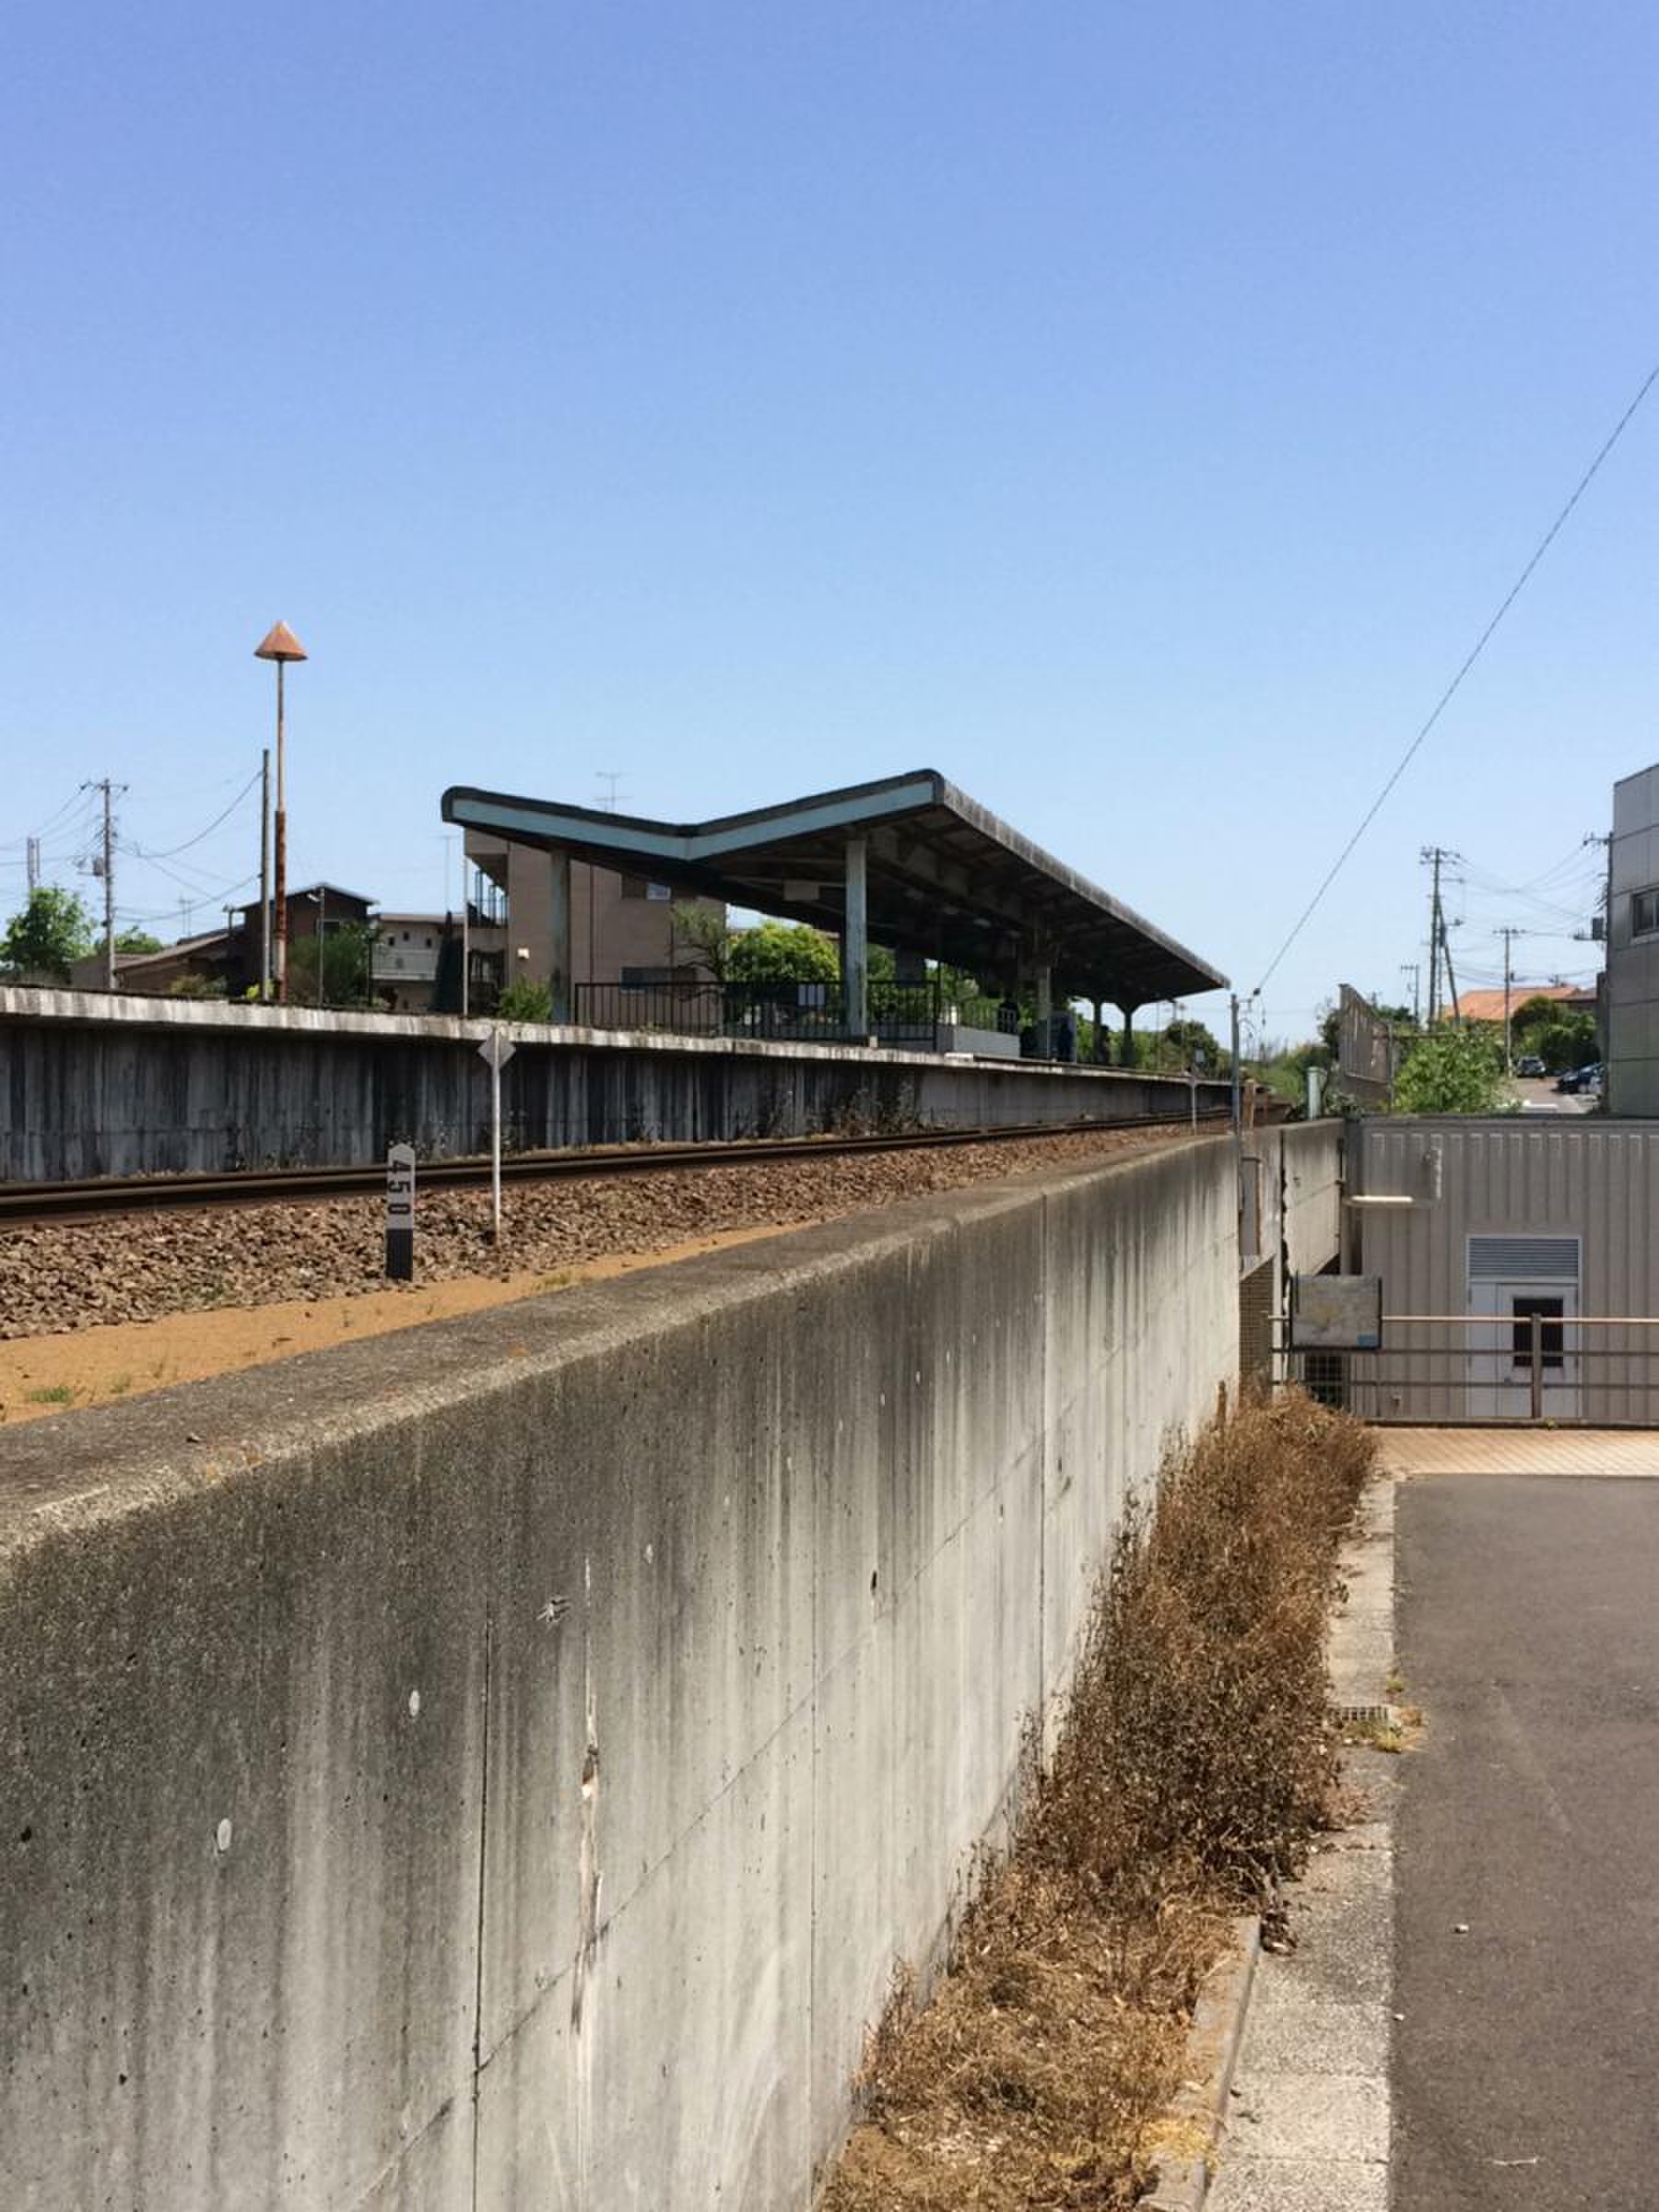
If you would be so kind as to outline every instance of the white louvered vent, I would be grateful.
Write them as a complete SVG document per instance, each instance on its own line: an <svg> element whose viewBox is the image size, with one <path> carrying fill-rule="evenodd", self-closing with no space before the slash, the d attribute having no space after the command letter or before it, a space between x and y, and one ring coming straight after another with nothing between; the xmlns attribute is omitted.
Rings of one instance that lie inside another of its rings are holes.
<svg viewBox="0 0 1659 2212"><path fill-rule="evenodd" d="M1468 1270L1470 1279L1533 1279L1578 1280L1580 1264L1580 1239L1573 1237L1476 1235L1469 1238Z"/></svg>

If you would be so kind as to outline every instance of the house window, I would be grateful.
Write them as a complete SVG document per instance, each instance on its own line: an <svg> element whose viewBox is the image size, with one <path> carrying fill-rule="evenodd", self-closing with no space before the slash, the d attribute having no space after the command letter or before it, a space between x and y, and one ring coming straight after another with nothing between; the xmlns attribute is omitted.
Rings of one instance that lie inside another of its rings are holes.
<svg viewBox="0 0 1659 2212"><path fill-rule="evenodd" d="M666 884L654 883L647 883L645 895L649 900L658 902L669 902L673 895L671 887Z"/></svg>
<svg viewBox="0 0 1659 2212"><path fill-rule="evenodd" d="M674 970L661 967L622 966L620 972L620 984L623 989L642 989L670 985L677 980Z"/></svg>
<svg viewBox="0 0 1659 2212"><path fill-rule="evenodd" d="M1633 893L1631 902L1631 929L1633 937L1659 933L1659 886Z"/></svg>

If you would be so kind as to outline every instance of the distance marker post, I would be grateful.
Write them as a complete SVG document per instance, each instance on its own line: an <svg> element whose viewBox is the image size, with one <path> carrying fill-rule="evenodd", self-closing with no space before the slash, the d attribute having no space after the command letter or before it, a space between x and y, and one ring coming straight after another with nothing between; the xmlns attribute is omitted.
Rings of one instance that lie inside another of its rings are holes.
<svg viewBox="0 0 1659 2212"><path fill-rule="evenodd" d="M385 1273L388 1280L412 1282L414 1272L414 1233L416 1178L416 1153L411 1144L394 1144L388 1151L385 1215Z"/></svg>
<svg viewBox="0 0 1659 2212"><path fill-rule="evenodd" d="M492 1161L491 1197L492 1218L491 1241L498 1248L502 1241L501 1177L501 1069L513 1055L516 1048L501 1028L497 1027L490 1030L477 1049L491 1071L491 1156Z"/></svg>

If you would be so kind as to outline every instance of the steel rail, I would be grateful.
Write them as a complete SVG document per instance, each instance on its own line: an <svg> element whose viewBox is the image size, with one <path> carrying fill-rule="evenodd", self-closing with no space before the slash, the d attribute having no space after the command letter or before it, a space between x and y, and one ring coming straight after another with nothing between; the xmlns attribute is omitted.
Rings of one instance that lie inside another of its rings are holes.
<svg viewBox="0 0 1659 2212"><path fill-rule="evenodd" d="M845 1158L858 1155L1139 1129L1191 1127L1193 1116L1186 1112L1114 1119L918 1131L879 1135L613 1147L512 1154L502 1159L502 1178L513 1181L567 1179ZM186 1172L132 1178L0 1185L0 1230L48 1222L97 1218L169 1208L320 1201L373 1194L385 1189L386 1169L375 1166ZM491 1165L487 1158L421 1162L417 1173L421 1189L464 1187L488 1182ZM1226 1121L1226 1110L1206 1111L1197 1116L1200 1127Z"/></svg>

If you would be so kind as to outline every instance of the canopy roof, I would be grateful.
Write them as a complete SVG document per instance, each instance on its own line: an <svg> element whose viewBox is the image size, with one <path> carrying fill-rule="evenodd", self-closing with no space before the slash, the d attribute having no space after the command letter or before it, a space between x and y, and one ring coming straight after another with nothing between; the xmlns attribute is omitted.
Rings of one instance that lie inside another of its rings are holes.
<svg viewBox="0 0 1659 2212"><path fill-rule="evenodd" d="M977 975L987 987L1018 958L1051 959L1054 994L1133 1006L1220 988L1228 979L1138 914L1005 824L932 770L922 770L704 822L677 825L579 806L453 786L442 795L443 819L512 842L567 852L594 865L839 934L843 923L844 850L850 836L867 839L867 913L870 936L895 948L943 959Z"/></svg>

